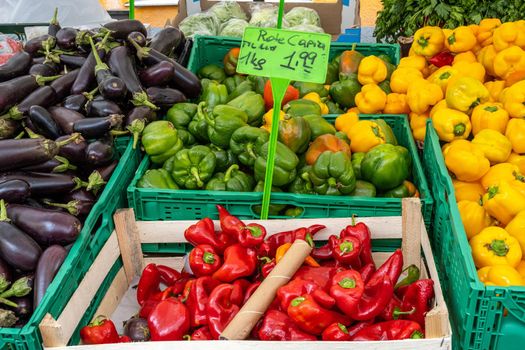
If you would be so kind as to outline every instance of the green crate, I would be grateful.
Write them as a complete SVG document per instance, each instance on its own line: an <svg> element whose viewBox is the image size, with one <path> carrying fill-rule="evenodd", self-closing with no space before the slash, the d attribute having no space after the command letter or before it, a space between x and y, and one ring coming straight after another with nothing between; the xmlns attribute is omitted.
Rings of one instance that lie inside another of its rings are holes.
<svg viewBox="0 0 525 350"><path fill-rule="evenodd" d="M234 214L244 219L254 219L260 217L253 209L262 202L262 192L232 192L192 190L146 189L136 187L136 183L150 166L149 158L145 157L138 169L132 182L128 188L128 198L130 207L134 208L137 220L192 220L204 217L217 218L216 204L221 204ZM354 214L361 216L394 216L401 215L401 199L393 198L364 198L344 196L333 196L309 195L286 193L272 193L271 203L275 204L283 204L304 208L300 218L348 217ZM407 120L406 115L362 115L361 119L371 119L382 118L391 126L400 144L408 148L412 157L413 163L412 171L413 179L421 194L422 210L426 225L430 224L433 203ZM328 120L333 121L335 116L325 115ZM271 218L279 218L277 215Z"/></svg>
<svg viewBox="0 0 525 350"><path fill-rule="evenodd" d="M192 72L196 72L202 67L209 64L218 64L222 66L223 62L223 58L230 49L236 47L240 47L241 39L235 38L225 37L195 36L188 67ZM366 56L385 54L390 58L393 64L398 65L400 60L400 49L399 45L385 44L357 43L355 49ZM332 42L330 46L330 60L337 55L352 48L354 44L341 42Z"/></svg>
<svg viewBox="0 0 525 350"><path fill-rule="evenodd" d="M108 182L85 222L77 240L71 249L61 268L50 285L41 303L27 324L22 328L0 328L0 350L31 350L42 349L42 342L38 326L44 316L49 313L54 317L58 317L108 238L115 227L112 216L116 209L127 206L126 195L126 189L134 175L134 171L140 163L141 155L139 149L133 150L131 141L129 137L119 138L115 141L116 150L120 158L119 162L111 178Z"/></svg>
<svg viewBox="0 0 525 350"><path fill-rule="evenodd" d="M433 231L431 237L436 264L438 268L444 294L448 305L453 332L453 348L465 350L476 349L489 350L522 350L525 339L525 287L487 287L479 281L467 239L456 202L453 184L445 166L438 137L430 121L428 121L423 157L423 166L435 201L434 206Z"/></svg>

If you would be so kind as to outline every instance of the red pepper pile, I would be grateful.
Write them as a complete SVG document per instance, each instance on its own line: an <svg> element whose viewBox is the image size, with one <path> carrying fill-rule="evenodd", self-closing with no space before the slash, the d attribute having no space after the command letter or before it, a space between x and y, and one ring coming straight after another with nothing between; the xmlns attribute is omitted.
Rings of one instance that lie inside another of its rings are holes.
<svg viewBox="0 0 525 350"><path fill-rule="evenodd" d="M403 257L400 249L396 250L377 270L372 259L370 231L365 224L352 222L338 236L332 235L326 245L314 249L310 259L319 264L304 264L289 283L279 289L275 300L252 332L252 339L303 341L317 340L340 341L363 340L394 340L423 337L425 315L434 296L432 279L419 280L419 270L414 265L407 268L407 276L398 283L403 267ZM185 237L194 247L189 256L189 265L193 274L180 273L166 266L149 264L144 270L137 287L137 299L140 309L138 316L146 320L149 330L148 339L155 341L180 340L213 340L218 338L227 325L274 267L278 248L301 238L313 244L313 236L326 226L317 225L279 233L266 237L266 228L257 224L246 224L222 207L218 206L221 231L216 233L212 219L206 218L189 227L185 232ZM81 331L83 341L104 343L121 341L116 331L106 332L107 337L89 337L89 331L98 326L90 325ZM145 340L142 336L138 340L129 334L132 341Z"/></svg>

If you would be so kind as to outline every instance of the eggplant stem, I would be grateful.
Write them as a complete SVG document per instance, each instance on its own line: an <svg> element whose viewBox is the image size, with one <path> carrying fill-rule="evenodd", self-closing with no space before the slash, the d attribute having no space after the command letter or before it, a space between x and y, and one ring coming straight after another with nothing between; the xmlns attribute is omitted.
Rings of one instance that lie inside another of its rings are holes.
<svg viewBox="0 0 525 350"><path fill-rule="evenodd" d="M0 199L0 222L10 222L10 220L7 215L6 204L4 200L5 199Z"/></svg>
<svg viewBox="0 0 525 350"><path fill-rule="evenodd" d="M1 117L0 118L6 119L21 120L23 117L23 113L19 110L18 106L14 106L10 108L7 114Z"/></svg>
<svg viewBox="0 0 525 350"><path fill-rule="evenodd" d="M64 172L68 170L76 170L77 168L75 165L71 164L67 158L56 155L54 158L55 159L61 163L61 164L52 169L54 173L59 173Z"/></svg>
<svg viewBox="0 0 525 350"><path fill-rule="evenodd" d="M129 131L127 130L111 130L110 133L111 135L116 136L121 136L128 135L129 133Z"/></svg>
<svg viewBox="0 0 525 350"><path fill-rule="evenodd" d="M137 56L141 61L149 56L149 49L141 46L132 38L128 38L128 41L135 47Z"/></svg>
<svg viewBox="0 0 525 350"><path fill-rule="evenodd" d="M36 83L40 86L44 86L47 82L51 82L63 76L62 75L58 75L46 77L40 75L36 75L38 76L35 76Z"/></svg>
<svg viewBox="0 0 525 350"><path fill-rule="evenodd" d="M59 24L58 19L58 7L55 7L54 13L52 18L50 22L50 25L57 25Z"/></svg>
<svg viewBox="0 0 525 350"><path fill-rule="evenodd" d="M92 101L94 97L94 96L97 92L98 91L98 87L93 90L89 92L86 92L82 93L87 99L88 101Z"/></svg>
<svg viewBox="0 0 525 350"><path fill-rule="evenodd" d="M83 187L87 187L88 185L88 183L77 177L74 177L73 180L74 184L75 182L75 187L70 191L74 191L79 189Z"/></svg>
<svg viewBox="0 0 525 350"><path fill-rule="evenodd" d="M26 133L28 134L29 138L44 138L43 136L34 132L30 129L28 127L24 127Z"/></svg>
<svg viewBox="0 0 525 350"><path fill-rule="evenodd" d="M109 67L103 62L102 61L100 57L93 41L91 37L88 37L89 42L92 49L92 53L95 59L96 63L96 65L94 69L95 73L95 75L98 71L103 70L109 70Z"/></svg>
<svg viewBox="0 0 525 350"><path fill-rule="evenodd" d="M19 139L23 138L24 134L25 136L25 131L23 131L19 133L14 139Z"/></svg>
<svg viewBox="0 0 525 350"><path fill-rule="evenodd" d="M17 306L19 305L7 299L0 297L0 303L2 303L11 307L15 308L19 307Z"/></svg>
<svg viewBox="0 0 525 350"><path fill-rule="evenodd" d="M152 102L150 102L146 93L147 92L141 91L143 92L138 92L133 94L132 104L135 106L144 106L148 107L153 110L159 110L159 107L155 106Z"/></svg>
<svg viewBox="0 0 525 350"><path fill-rule="evenodd" d="M43 202L47 205L65 209L72 215L77 216L79 212L77 206L78 205L80 201L78 200L72 200L65 204L52 202L48 200L44 200Z"/></svg>
<svg viewBox="0 0 525 350"><path fill-rule="evenodd" d="M99 172L98 171L94 171L89 175L88 180L88 182L86 188L87 192L92 190L95 195L106 183Z"/></svg>
<svg viewBox="0 0 525 350"><path fill-rule="evenodd" d="M62 141L56 142L56 143L59 148L72 142L78 139L81 135L80 133L74 133L70 135L72 136Z"/></svg>
<svg viewBox="0 0 525 350"><path fill-rule="evenodd" d="M145 122L144 120L136 119L128 126L127 125L127 130L133 134L133 149L136 149L139 139L145 127Z"/></svg>

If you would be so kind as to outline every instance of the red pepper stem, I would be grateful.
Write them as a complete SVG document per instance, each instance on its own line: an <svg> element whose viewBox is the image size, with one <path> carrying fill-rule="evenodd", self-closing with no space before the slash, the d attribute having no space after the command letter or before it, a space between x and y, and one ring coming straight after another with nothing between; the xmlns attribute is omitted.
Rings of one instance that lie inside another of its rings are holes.
<svg viewBox="0 0 525 350"><path fill-rule="evenodd" d="M422 339L424 338L424 334L423 333L419 331L415 331L411 336L410 338L413 339Z"/></svg>
<svg viewBox="0 0 525 350"><path fill-rule="evenodd" d="M292 306L294 307L298 306L307 299L303 297L298 297L294 299L293 299L291 303Z"/></svg>
<svg viewBox="0 0 525 350"><path fill-rule="evenodd" d="M191 341L192 340L190 335L185 335L181 338L184 340Z"/></svg>
<svg viewBox="0 0 525 350"><path fill-rule="evenodd" d="M338 323L338 326L340 330L346 334L348 334L348 330L346 326L344 324Z"/></svg>
<svg viewBox="0 0 525 350"><path fill-rule="evenodd" d="M244 229L247 229L252 237L258 238L259 237L262 235L262 230L259 228L261 227L253 226L245 226Z"/></svg>
<svg viewBox="0 0 525 350"><path fill-rule="evenodd" d="M348 241L344 241L344 242L340 244L339 248L343 254L346 253L352 252L354 248L353 245L353 243Z"/></svg>
<svg viewBox="0 0 525 350"><path fill-rule="evenodd" d="M270 263L272 260L272 259L266 256L262 257L257 258L264 264Z"/></svg>
<svg viewBox="0 0 525 350"><path fill-rule="evenodd" d="M203 257L203 261L207 264L213 264L215 261L215 257L213 253L209 252L204 252Z"/></svg>
<svg viewBox="0 0 525 350"><path fill-rule="evenodd" d="M356 286L356 282L354 279L350 278L343 278L342 280L338 282L338 285L343 288L348 289L355 288Z"/></svg>
<svg viewBox="0 0 525 350"><path fill-rule="evenodd" d="M90 327L94 327L102 325L107 319L107 317L102 315L98 315L89 325Z"/></svg>
<svg viewBox="0 0 525 350"><path fill-rule="evenodd" d="M356 224L356 220L355 219L356 215L354 214L352 214L352 226L355 226Z"/></svg>
<svg viewBox="0 0 525 350"><path fill-rule="evenodd" d="M312 235L309 233L308 232L305 236L305 241L312 247L314 247L315 246Z"/></svg>
<svg viewBox="0 0 525 350"><path fill-rule="evenodd" d="M405 315L409 315L413 314L416 310L416 308L414 307L409 311L401 311L401 309L399 307L395 307L392 313L392 316L394 320L398 319L400 316Z"/></svg>

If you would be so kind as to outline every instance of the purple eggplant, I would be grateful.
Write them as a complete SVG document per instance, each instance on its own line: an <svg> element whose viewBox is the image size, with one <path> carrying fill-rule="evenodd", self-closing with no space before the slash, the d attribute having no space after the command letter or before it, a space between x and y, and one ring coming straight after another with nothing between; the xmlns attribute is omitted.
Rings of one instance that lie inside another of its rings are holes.
<svg viewBox="0 0 525 350"><path fill-rule="evenodd" d="M76 121L84 119L86 117L82 114L73 110L71 110L65 107L54 106L48 109L49 112L53 120L57 123L60 128L65 134L69 134L73 133L73 126Z"/></svg>
<svg viewBox="0 0 525 350"><path fill-rule="evenodd" d="M103 27L111 32L111 36L115 39L119 39L123 40L127 38L130 33L135 32L139 32L146 36L147 35L147 31L144 25L140 21L131 19L127 19L125 20L121 20L107 23Z"/></svg>
<svg viewBox="0 0 525 350"><path fill-rule="evenodd" d="M56 36L56 34L61 28L61 27L58 21L58 8L55 8L54 14L49 24L48 30L48 34L52 36Z"/></svg>
<svg viewBox="0 0 525 350"><path fill-rule="evenodd" d="M77 29L71 28L61 28L56 34L56 42L57 46L64 50L71 50L75 48L76 48L76 39L78 31Z"/></svg>
<svg viewBox="0 0 525 350"><path fill-rule="evenodd" d="M71 94L78 94L83 93L91 89L96 82L95 75L96 60L93 52L91 52L86 59L85 63L83 64L77 77L71 89ZM106 46L108 35L99 43L99 47L101 47L97 50L98 56L102 59L100 60L104 59L108 50L108 46ZM91 38L90 34L85 34L87 35L82 35L83 40L87 40L88 45ZM79 39L77 35L77 44ZM80 34L83 32L79 32L79 36Z"/></svg>
<svg viewBox="0 0 525 350"><path fill-rule="evenodd" d="M150 87L146 90L149 100L160 108L163 109L167 109L173 106L174 104L183 102L187 101L185 95L178 90L169 88Z"/></svg>
<svg viewBox="0 0 525 350"><path fill-rule="evenodd" d="M164 28L154 36L149 46L150 48L154 49L167 56L170 56L174 51L177 48L185 41L183 33L177 28L169 26Z"/></svg>
<svg viewBox="0 0 525 350"><path fill-rule="evenodd" d="M84 64L87 59L87 58L83 56L64 54L60 54L59 57L61 62L67 66L70 67L79 68Z"/></svg>
<svg viewBox="0 0 525 350"><path fill-rule="evenodd" d="M39 63L32 66L29 71L29 74L34 75L39 75L44 77L48 77L58 75L59 71L58 67L55 63L51 62L46 62L48 63Z"/></svg>
<svg viewBox="0 0 525 350"><path fill-rule="evenodd" d="M44 201L47 205L67 210L70 214L79 217L83 218L87 216L90 212L96 202L96 197L90 192L84 189L80 189L69 193L62 197L68 203L58 203L50 201Z"/></svg>
<svg viewBox="0 0 525 350"><path fill-rule="evenodd" d="M63 263L67 255L66 249L60 245L51 245L45 250L40 257L35 274L33 301L33 308L35 309L39 305L47 290Z"/></svg>
<svg viewBox="0 0 525 350"><path fill-rule="evenodd" d="M69 162L67 158L56 155L54 158L43 163L21 168L20 171L37 172L57 173L61 173L65 172L69 170L75 170L78 168ZM0 184L0 190L1 188L1 182Z"/></svg>
<svg viewBox="0 0 525 350"><path fill-rule="evenodd" d="M105 182L109 181L110 178L117 166L119 162L119 161L115 159L115 160L110 163L110 164L100 167L99 167L95 170Z"/></svg>
<svg viewBox="0 0 525 350"><path fill-rule="evenodd" d="M71 91L72 86L80 72L80 69L75 69L63 75L59 78L53 81L50 85L55 91L57 96L58 100L61 101L70 94L70 89Z"/></svg>
<svg viewBox="0 0 525 350"><path fill-rule="evenodd" d="M24 47L24 51L25 51L34 57L38 55L41 51L50 50L54 48L56 44L56 38L48 34L44 35L40 36L27 41Z"/></svg>
<svg viewBox="0 0 525 350"><path fill-rule="evenodd" d="M34 271L36 267L42 251L40 247L36 241L16 226L8 221L4 200L0 200L0 255L11 267L24 271Z"/></svg>
<svg viewBox="0 0 525 350"><path fill-rule="evenodd" d="M102 96L110 100L120 100L124 98L127 94L127 90L126 86L123 81L119 78L114 76L107 65L103 63L99 56L91 38L89 38L92 48L92 52L96 61L96 65L94 69L95 76L97 81L99 91Z"/></svg>
<svg viewBox="0 0 525 350"><path fill-rule="evenodd" d="M0 83L0 112L5 111L24 99L32 92L47 82L55 80L59 76L48 77L27 75L19 77Z"/></svg>
<svg viewBox="0 0 525 350"><path fill-rule="evenodd" d="M69 174L46 173L38 172L13 172L0 175L0 182L15 179L22 180L28 183L30 187L32 196L39 197L48 196L52 196L66 193L80 187L93 188L101 187L101 184L97 181L89 179L89 182L85 182L79 178Z"/></svg>
<svg viewBox="0 0 525 350"><path fill-rule="evenodd" d="M0 119L0 140L6 139L14 137L20 128L20 123L17 121L10 119Z"/></svg>
<svg viewBox="0 0 525 350"><path fill-rule="evenodd" d="M12 307L10 308L16 315L19 319L20 322L20 320L24 321L28 320L31 316L33 312L32 302L32 298L29 296L26 296L22 297L11 297L9 300L17 305L17 307Z"/></svg>
<svg viewBox="0 0 525 350"><path fill-rule="evenodd" d="M173 81L174 75L174 66L170 62L166 61L162 61L142 71L139 75L140 79L142 83L145 87L164 86L168 84Z"/></svg>
<svg viewBox="0 0 525 350"><path fill-rule="evenodd" d="M91 118L107 117L111 115L121 115L122 111L120 107L114 102L108 100L96 98L86 104L86 108L87 116Z"/></svg>
<svg viewBox="0 0 525 350"><path fill-rule="evenodd" d="M16 119L21 119L23 116L28 114L30 108L34 106L47 107L53 104L58 100L57 95L54 89L50 86L43 86L38 88L30 94L16 106L10 108L8 112L9 118Z"/></svg>
<svg viewBox="0 0 525 350"><path fill-rule="evenodd" d="M92 91L88 93L87 92L71 95L65 98L62 105L66 108L78 112L85 112L85 109L87 102L93 100L95 94L98 90L98 87Z"/></svg>
<svg viewBox="0 0 525 350"><path fill-rule="evenodd" d="M95 167L103 166L109 163L113 160L114 154L114 149L113 145L112 138L103 138L93 142L89 144L86 150L86 163Z"/></svg>
<svg viewBox="0 0 525 350"><path fill-rule="evenodd" d="M127 37L128 40L133 40L137 42L137 44L138 44L143 47L147 45L147 40L145 36L140 32L131 32Z"/></svg>
<svg viewBox="0 0 525 350"><path fill-rule="evenodd" d="M58 154L59 147L63 144L50 140L39 138L31 138L29 139L16 139L0 140L0 154L3 154L0 158L0 171L10 170L41 163L49 160Z"/></svg>
<svg viewBox="0 0 525 350"><path fill-rule="evenodd" d="M4 282L5 281L11 283L12 281L13 274L12 273L11 268L8 263L1 258L0 259L0 281L2 278Z"/></svg>
<svg viewBox="0 0 525 350"><path fill-rule="evenodd" d="M44 108L40 106L34 105L29 110L29 118L34 126L37 128L38 132L46 137L54 140L61 136L62 132L61 128L58 125L52 117L50 113Z"/></svg>
<svg viewBox="0 0 525 350"><path fill-rule="evenodd" d="M31 55L26 52L22 51L17 53L13 56L4 64L0 66L0 82L7 81L27 73L31 65L32 61Z"/></svg>
<svg viewBox="0 0 525 350"><path fill-rule="evenodd" d="M66 158L72 162L77 164L81 164L85 158L85 151L88 144L84 138L81 136L74 140L60 147L58 153L61 156ZM68 140L69 136L62 136L55 141L60 142Z"/></svg>
<svg viewBox="0 0 525 350"><path fill-rule="evenodd" d="M47 61L45 56L41 56L43 57L36 57L32 58L32 65L42 64L46 62Z"/></svg>
<svg viewBox="0 0 525 350"><path fill-rule="evenodd" d="M98 138L102 137L113 129L119 129L122 124L123 116L118 114L114 114L107 117L88 118L75 122L73 127L75 131L81 134L84 138L89 139Z"/></svg>
<svg viewBox="0 0 525 350"><path fill-rule="evenodd" d="M28 183L22 180L9 180L7 181L0 182L0 199L4 200L9 203L21 203L31 196L31 192L30 187Z"/></svg>
<svg viewBox="0 0 525 350"><path fill-rule="evenodd" d="M74 242L78 236L82 226L80 221L74 216L67 213L54 211L54 210L34 208L29 206L16 204L10 204L7 208L7 214L14 224L33 238L42 245L49 245L58 244L65 245Z"/></svg>
<svg viewBox="0 0 525 350"><path fill-rule="evenodd" d="M142 342L149 341L151 337L149 328L147 320L142 318L132 318L124 322L124 334L128 336L134 342Z"/></svg>

